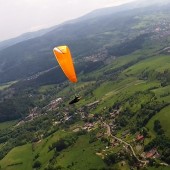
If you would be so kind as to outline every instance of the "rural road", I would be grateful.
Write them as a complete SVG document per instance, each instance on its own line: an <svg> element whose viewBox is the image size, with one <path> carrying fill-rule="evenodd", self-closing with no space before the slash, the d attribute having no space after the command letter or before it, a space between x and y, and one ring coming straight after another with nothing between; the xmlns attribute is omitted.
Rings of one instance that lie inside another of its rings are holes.
<svg viewBox="0 0 170 170"><path fill-rule="evenodd" d="M104 122L103 121L104 124L107 128L107 135L110 136L119 141L122 143L123 143L130 148L134 156L137 160L145 165L149 162L148 161L144 161L139 159L136 154L132 146L128 143L117 137L112 135L111 133L110 126Z"/></svg>

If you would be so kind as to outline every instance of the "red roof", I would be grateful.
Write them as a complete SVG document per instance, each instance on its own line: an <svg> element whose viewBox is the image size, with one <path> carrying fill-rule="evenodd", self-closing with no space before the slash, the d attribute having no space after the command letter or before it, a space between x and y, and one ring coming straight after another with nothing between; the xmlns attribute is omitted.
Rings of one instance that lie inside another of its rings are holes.
<svg viewBox="0 0 170 170"><path fill-rule="evenodd" d="M147 153L146 154L146 158L148 158L153 157L156 153L157 149L156 151L156 148L154 148Z"/></svg>
<svg viewBox="0 0 170 170"><path fill-rule="evenodd" d="M138 136L137 134L136 140L139 141L144 139L144 136L139 134Z"/></svg>
<svg viewBox="0 0 170 170"><path fill-rule="evenodd" d="M154 154L149 152L146 154L146 158L151 158Z"/></svg>

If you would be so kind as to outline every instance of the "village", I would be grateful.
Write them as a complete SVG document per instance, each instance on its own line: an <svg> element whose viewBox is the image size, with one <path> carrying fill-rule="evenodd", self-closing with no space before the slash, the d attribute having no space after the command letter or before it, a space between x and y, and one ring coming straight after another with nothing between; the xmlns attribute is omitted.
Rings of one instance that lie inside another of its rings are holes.
<svg viewBox="0 0 170 170"><path fill-rule="evenodd" d="M144 144L145 138L143 134L137 133L133 136L128 129L127 129L123 131L119 134L117 134L117 125L115 120L119 115L121 111L121 109L116 109L109 113L108 119L102 117L102 115L98 116L94 116L96 115L90 113L90 109L91 110L95 109L100 102L99 100L93 102L86 105L82 108L79 108L73 116L72 114L71 116L68 108L63 109L62 112L58 112L60 107L63 102L63 98L58 98L54 100L53 100L47 105L41 109L37 107L31 109L29 115L27 116L16 125L17 126L21 125L27 122L32 121L38 117L42 116L43 115L48 115L48 113L52 111L55 112L60 119L58 120L53 119L52 122L53 126L58 126L61 124L66 124L73 120L75 115L79 115L81 120L84 122L82 125L78 125L71 131L76 132L77 132L81 130L87 131L87 133L96 129L100 129L96 136L97 138L98 139L105 138L109 141L109 145L106 146L106 148L95 153L103 159L104 159L105 156L113 150L118 147L118 148L122 148L120 153L121 155L121 152L126 153L136 158L139 162L138 167L143 167L147 165L151 159L159 159L160 157L161 156L156 147L152 148L150 151L146 152L142 151L144 150ZM164 163L160 163L160 165L170 166L168 164ZM125 165L125 161L123 161L121 166Z"/></svg>

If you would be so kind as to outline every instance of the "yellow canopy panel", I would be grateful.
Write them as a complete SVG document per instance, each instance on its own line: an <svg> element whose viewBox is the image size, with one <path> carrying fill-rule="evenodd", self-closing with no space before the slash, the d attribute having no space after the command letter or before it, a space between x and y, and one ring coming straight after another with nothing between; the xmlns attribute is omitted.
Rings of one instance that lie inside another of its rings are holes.
<svg viewBox="0 0 170 170"><path fill-rule="evenodd" d="M60 66L67 77L70 81L74 83L77 82L77 79L75 71L73 62L70 50L69 49L67 46L57 46L59 47L55 47L53 50L55 56Z"/></svg>

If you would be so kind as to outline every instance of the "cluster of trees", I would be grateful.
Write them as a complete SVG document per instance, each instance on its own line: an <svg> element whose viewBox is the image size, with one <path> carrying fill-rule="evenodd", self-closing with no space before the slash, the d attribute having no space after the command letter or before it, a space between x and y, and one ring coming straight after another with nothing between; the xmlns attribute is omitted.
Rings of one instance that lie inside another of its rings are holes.
<svg viewBox="0 0 170 170"><path fill-rule="evenodd" d="M3 100L1 100L0 105L0 122L8 121L22 118L29 114L29 109L34 107L37 106L38 103L36 102L40 100L40 94L38 94L36 90L31 88L23 89L13 88L13 92L11 95L11 90L6 90L5 95L0 95L0 98L1 96Z"/></svg>
<svg viewBox="0 0 170 170"><path fill-rule="evenodd" d="M135 122L133 123L138 125L136 127L135 125L136 130L135 131L137 131L146 125L146 123L151 117L153 115L149 115L150 112L155 114L158 110L158 108L154 106L158 104L158 103L154 101L157 99L154 99L154 93L153 93L149 91L140 91L142 92L137 92L135 93L131 96L125 96L123 100L119 101L116 102L113 106L113 108L118 109L121 105L121 111L118 118L116 118L116 122L119 127L124 127L128 125L129 119L130 119L135 115L137 115L137 122ZM145 98L145 100L141 100L141 98ZM133 127L133 131L134 131L134 127ZM162 104L160 107L162 106L163 108ZM155 113L154 111L155 108ZM147 117L147 121L146 120ZM151 106L148 106L149 105Z"/></svg>
<svg viewBox="0 0 170 170"><path fill-rule="evenodd" d="M122 44L116 45L114 47L108 48L108 51L110 55L117 56L127 55L139 49L141 49L146 39L148 39L148 36L149 38L151 34L147 33L146 34L142 34L131 40L123 42Z"/></svg>
<svg viewBox="0 0 170 170"><path fill-rule="evenodd" d="M147 57L143 56L140 56L142 57L137 57L139 58L132 60L134 61L131 61L128 63L116 68L112 69L110 69L106 71L103 73L104 77L104 79L116 80L118 76L118 74L122 72L124 70L130 67L143 60ZM127 74L126 76L128 76Z"/></svg>
<svg viewBox="0 0 170 170"><path fill-rule="evenodd" d="M169 138L168 138L164 135L158 135L158 136L146 145L145 144L144 151L148 151L155 147L158 149L161 155L161 159L169 164L170 164L170 142Z"/></svg>
<svg viewBox="0 0 170 170"><path fill-rule="evenodd" d="M60 139L57 141L53 143L51 143L53 144L49 146L49 149L50 151L54 149L58 152L59 152L67 148L76 142L78 138L78 136L74 134L70 135L69 135L65 137Z"/></svg>
<svg viewBox="0 0 170 170"><path fill-rule="evenodd" d="M157 134L158 135L163 135L164 134L164 130L162 128L161 124L159 120L155 120L154 123L154 130Z"/></svg>
<svg viewBox="0 0 170 170"><path fill-rule="evenodd" d="M169 79L170 75L170 70L166 69L168 70L164 70L164 72L160 72L153 70L152 70L147 69L143 70L139 76L139 79L146 80L156 80L160 81L162 87L163 85L163 87L169 85L170 83L170 77Z"/></svg>
<svg viewBox="0 0 170 170"><path fill-rule="evenodd" d="M166 71L165 69L163 73L159 73L158 78L161 82L161 86L165 87L166 86L170 84L170 70L167 69Z"/></svg>
<svg viewBox="0 0 170 170"><path fill-rule="evenodd" d="M138 114L137 117L137 124L136 122L137 127L140 127L138 128L144 127L153 116L165 107L169 105L168 103L160 102L156 100L151 100L150 102L144 105L141 105L141 109Z"/></svg>
<svg viewBox="0 0 170 170"><path fill-rule="evenodd" d="M139 79L142 80L148 80L150 77L150 75L154 76L153 75L154 70L143 70L139 76ZM152 78L153 78L153 77L152 76Z"/></svg>
<svg viewBox="0 0 170 170"><path fill-rule="evenodd" d="M49 161L49 165L44 169L47 170L58 170L63 168L60 166L56 166L56 162L57 162L56 158L59 156L61 151L65 149L66 149L72 145L74 145L74 144L77 140L79 136L86 134L87 132L83 130L81 130L75 133L69 134L52 143L49 147L49 151L54 150L54 154L52 158ZM73 166L74 162L73 161L71 165L68 166Z"/></svg>
<svg viewBox="0 0 170 170"><path fill-rule="evenodd" d="M128 122L128 120L126 116L122 116L116 121L120 127L124 127L127 126Z"/></svg>
<svg viewBox="0 0 170 170"><path fill-rule="evenodd" d="M44 169L47 170L62 170L64 168L60 166L56 166L51 164L49 165Z"/></svg>
<svg viewBox="0 0 170 170"><path fill-rule="evenodd" d="M11 86L12 87L0 93L0 122L9 121L11 120L21 119L24 118L25 116L29 114L29 111L31 108L38 107L42 108L49 103L50 100L52 100L54 97L56 93L62 90L63 88L66 87L68 84L67 83L60 83L60 82L64 82L66 79L62 71L60 70L61 73L59 75L62 74L62 76L56 77L56 70L53 69L51 71L44 74L42 76L40 76L34 80L34 79L28 81L27 80L20 81ZM47 90L47 92L40 92L39 87L40 85L50 84L50 83L60 83L57 87L54 86L54 87ZM56 80L59 81L59 82L55 82ZM52 79L52 80L49 79ZM52 81L53 80L53 82Z"/></svg>
<svg viewBox="0 0 170 170"><path fill-rule="evenodd" d="M38 160L36 161L35 161L32 167L32 168L36 169L40 169L42 165L42 163Z"/></svg>
<svg viewBox="0 0 170 170"><path fill-rule="evenodd" d="M134 166L137 162L136 158L132 156L129 156L129 153L121 151L118 153L111 153L106 156L105 155L104 162L109 166L115 164L123 160L128 160L130 166Z"/></svg>
<svg viewBox="0 0 170 170"><path fill-rule="evenodd" d="M163 102L158 101L154 93L149 90L145 91L143 91L134 93L132 96L128 97L128 96L124 99L120 101L115 102L115 104L108 110L112 111L113 107L114 109L118 108L117 109L121 106L121 111L119 115L116 119L117 128L119 129L122 127L130 126L130 129L131 133L134 133L141 130L141 129L145 127L145 126L152 117L161 110L165 107L169 105L169 103ZM154 125L154 129L158 135L160 135L164 134L164 132L159 121L157 120ZM135 114L136 118L135 121L131 122L132 124L131 126L129 123L129 119L131 119ZM145 100L141 100L141 98L145 98Z"/></svg>
<svg viewBox="0 0 170 170"><path fill-rule="evenodd" d="M89 143L97 142L96 141L98 140L96 136L97 132L96 129L94 132L93 130L90 134L90 136Z"/></svg>
<svg viewBox="0 0 170 170"><path fill-rule="evenodd" d="M25 97L13 97L15 98L5 100L5 101L0 103L0 122L8 121L18 119L22 117L22 115L27 114L28 114L29 110L29 107L33 106L33 102L29 99L31 98Z"/></svg>
<svg viewBox="0 0 170 170"><path fill-rule="evenodd" d="M170 96L170 92L166 92L163 94L159 96L162 97Z"/></svg>
<svg viewBox="0 0 170 170"><path fill-rule="evenodd" d="M58 130L58 127L53 127L52 124L52 119L55 118L56 118L54 114L51 114L47 115L43 115L40 117L34 120L35 121L28 122L13 129L9 129L1 130L0 133L0 144L3 143L7 142L5 146L0 149L0 158L2 158L14 147L26 144L28 142L35 142L41 139L42 135L41 137L42 134L45 135L43 134L47 135L42 137L45 137L51 134L50 132L54 133L55 132Z"/></svg>
<svg viewBox="0 0 170 170"><path fill-rule="evenodd" d="M156 80L160 81L161 85L162 86L164 87L170 84L170 77L169 79L170 75L170 70L164 70L164 72L162 73L154 70L146 69L142 71L138 77L140 78L138 79L145 80ZM151 90L153 89L148 89ZM155 88L157 88L156 86ZM153 88L154 90L154 87Z"/></svg>
<svg viewBox="0 0 170 170"><path fill-rule="evenodd" d="M112 154L108 154L104 159L104 161L107 165L111 165L116 163L120 161L119 158L119 156L115 153L110 153Z"/></svg>

